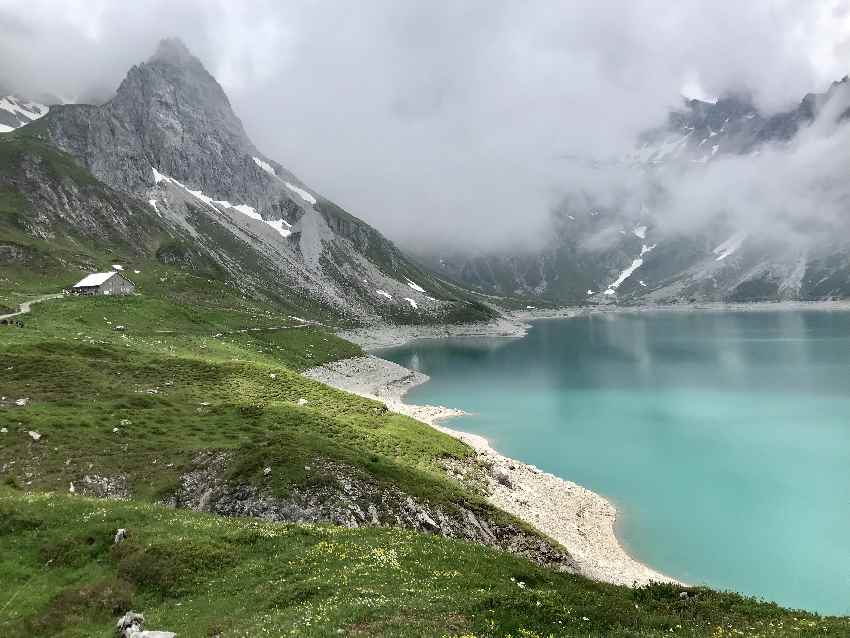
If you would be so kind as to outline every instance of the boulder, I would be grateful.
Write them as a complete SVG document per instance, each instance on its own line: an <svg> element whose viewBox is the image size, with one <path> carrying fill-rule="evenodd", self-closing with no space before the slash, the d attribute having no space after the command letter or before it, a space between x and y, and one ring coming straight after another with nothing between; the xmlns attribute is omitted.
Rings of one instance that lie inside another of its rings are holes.
<svg viewBox="0 0 850 638"><path fill-rule="evenodd" d="M130 611L118 620L116 627L119 638L175 638L176 634L168 631L144 630L144 615Z"/></svg>

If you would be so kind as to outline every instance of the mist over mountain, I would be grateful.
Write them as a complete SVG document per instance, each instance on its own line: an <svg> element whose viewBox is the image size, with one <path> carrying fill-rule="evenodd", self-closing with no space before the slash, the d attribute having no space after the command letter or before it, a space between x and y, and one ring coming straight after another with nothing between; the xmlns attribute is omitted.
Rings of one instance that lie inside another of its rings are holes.
<svg viewBox="0 0 850 638"><path fill-rule="evenodd" d="M707 3L694 0L661 6L652 0L602 5L584 0L564 6L529 6L513 2L428 3L408 0L371 2L355 11L331 2L185 2L154 1L127 7L101 1L85 12L73 3L40 2L0 5L1 22L9 26L0 42L0 80L13 92L33 97L48 91L72 101L91 101L92 87L117 88L129 67L148 57L161 37L179 35L223 86L252 140L263 140L263 150L324 193L405 246L445 249L538 246L549 235L549 213L588 176L563 157L606 163L629 153L642 132L662 125L684 91L689 97L746 94L764 115L791 110L806 93L820 92L848 72L848 15L846 1Z"/></svg>
<svg viewBox="0 0 850 638"><path fill-rule="evenodd" d="M582 2L570 10L520 8L512 2L430 7L418 2L374 3L353 15L316 3L238 7L189 1L172 6L155 2L126 18L107 3L87 15L38 2L30 12L2 8L14 28L0 46L11 63L0 67L0 82L19 95L76 96L92 106L56 106L45 122L52 142L81 160L96 177L111 186L150 200L151 168L210 198L252 207L265 223L297 223L287 207L309 205L284 183L315 196L317 190L340 202L445 276L490 294L523 294L563 302L827 296L841 293L842 285L808 284L800 263L830 262L828 281L838 273L836 231L846 228L846 82L833 82L846 74L850 21L847 2L719 4L680 3L661 18L651 2L628 3L615 12ZM161 51L144 64L164 18L192 49ZM710 265L714 250L725 243L741 250ZM301 255L319 254L303 244ZM250 139L263 139L263 154Z"/></svg>
<svg viewBox="0 0 850 638"><path fill-rule="evenodd" d="M850 84L846 77L822 93L806 95L793 110L766 115L743 97L730 97L711 102L691 100L670 114L666 125L641 134L633 152L615 161L593 163L572 158L575 172L584 174L573 192L566 195L552 215L550 239L542 249L422 255L448 275L492 294L534 294L563 302L597 303L645 301L813 299L847 295L850 270L845 236L850 228L850 183L847 179L850 155Z"/></svg>

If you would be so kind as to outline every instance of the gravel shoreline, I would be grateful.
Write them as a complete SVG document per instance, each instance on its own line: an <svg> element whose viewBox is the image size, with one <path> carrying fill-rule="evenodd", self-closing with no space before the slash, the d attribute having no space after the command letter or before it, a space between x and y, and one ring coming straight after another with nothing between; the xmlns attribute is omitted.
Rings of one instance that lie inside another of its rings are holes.
<svg viewBox="0 0 850 638"><path fill-rule="evenodd" d="M412 417L464 442L475 450L481 461L492 468L491 474L500 479L490 481L492 492L488 498L491 504L530 524L565 547L576 561L582 574L597 580L630 586L663 581L678 582L631 558L617 540L614 530L617 509L605 498L574 483L542 471L534 466L503 456L491 447L485 438L438 425L440 420L462 415L462 411L441 406L421 406L404 403L403 396L408 390L428 380L426 375L374 356L347 359L308 370L306 376L342 390L384 402L390 410ZM507 331L503 336L520 336L526 332L522 322L516 322L514 332ZM389 345L387 338L376 338L368 342ZM397 338L408 334L395 332L388 337ZM480 325L476 332L466 334L495 334L482 332ZM498 333L505 332L506 326L499 324ZM430 335L420 333L415 338L426 338Z"/></svg>

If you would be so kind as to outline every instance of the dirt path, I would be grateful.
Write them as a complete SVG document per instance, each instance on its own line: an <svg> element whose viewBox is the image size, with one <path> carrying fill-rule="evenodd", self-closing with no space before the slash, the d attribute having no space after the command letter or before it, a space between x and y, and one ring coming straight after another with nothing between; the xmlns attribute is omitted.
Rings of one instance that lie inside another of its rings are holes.
<svg viewBox="0 0 850 638"><path fill-rule="evenodd" d="M17 312L1 315L0 316L0 320L7 320L12 318L30 313L32 305L38 303L52 299L63 297L63 293L57 293L55 294L43 295L43 296L21 303Z"/></svg>

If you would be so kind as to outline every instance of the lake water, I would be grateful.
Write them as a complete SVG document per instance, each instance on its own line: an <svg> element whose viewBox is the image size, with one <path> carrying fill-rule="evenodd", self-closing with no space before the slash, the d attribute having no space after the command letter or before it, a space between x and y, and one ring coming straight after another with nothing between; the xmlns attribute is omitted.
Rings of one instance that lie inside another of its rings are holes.
<svg viewBox="0 0 850 638"><path fill-rule="evenodd" d="M678 579L746 593L794 607L834 614L850 614L850 313L821 311L779 311L775 312L614 314L536 323L524 339L491 338L429 340L379 352L381 356L429 374L433 380L411 391L406 400L461 408L473 414L452 421L452 427L486 436L499 451L585 486L611 499L619 509L618 537L636 558Z"/></svg>

